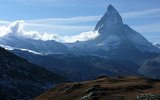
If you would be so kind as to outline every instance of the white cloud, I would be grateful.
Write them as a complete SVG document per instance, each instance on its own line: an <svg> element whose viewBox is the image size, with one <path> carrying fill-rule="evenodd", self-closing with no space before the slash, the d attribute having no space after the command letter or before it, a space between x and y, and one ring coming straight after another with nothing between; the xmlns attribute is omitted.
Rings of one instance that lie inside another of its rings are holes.
<svg viewBox="0 0 160 100"><path fill-rule="evenodd" d="M37 31L25 31L24 28L25 22L23 20L19 20L17 21L16 21L7 26L4 26L0 27L0 34L1 34L0 36L2 37L8 35L21 36L26 38L30 38L38 40L45 40L43 41L51 40L55 40L61 42L69 42L84 41L92 39L98 36L99 35L98 32L91 32L93 31L88 32L84 32L74 36L61 36L57 34L49 33L41 33Z"/></svg>
<svg viewBox="0 0 160 100"><path fill-rule="evenodd" d="M152 24L138 25L131 25L132 29L133 27L134 29L139 31L140 32L146 33L145 32L147 33L150 32L151 33L156 32L160 32L160 23L154 23Z"/></svg>
<svg viewBox="0 0 160 100"><path fill-rule="evenodd" d="M26 20L25 22L31 25L50 25L57 24L55 25L59 24L58 25L72 24L86 22L91 22L96 21L96 22L103 16L101 15L94 15L92 16L80 16L76 17L64 18L54 18L40 19ZM160 8L153 8L155 9L142 10L138 11L134 11L122 13L121 14L123 18L129 18L134 19L132 18L146 17L146 15L148 15L155 14L155 15L160 13Z"/></svg>
<svg viewBox="0 0 160 100"><path fill-rule="evenodd" d="M98 31L93 31L95 32L91 31L88 31L90 32L84 32L80 34L73 36L65 36L61 38L63 38L63 42L71 43L72 42L81 41L85 41L90 40L95 38L99 35Z"/></svg>
<svg viewBox="0 0 160 100"><path fill-rule="evenodd" d="M23 28L22 25L19 24L24 22L22 21L16 21L12 23L7 26L0 26L0 37L2 37L10 33L16 33L16 34L20 33L20 30L21 32ZM5 22L5 21L4 20L4 22Z"/></svg>
<svg viewBox="0 0 160 100"><path fill-rule="evenodd" d="M43 24L39 24L35 23L37 24L33 23L26 23L26 26L24 27L29 27L27 28L32 29L34 26L34 30L36 27L36 29L43 30L49 29L53 31L56 30L58 30L69 31L67 30L78 31L91 30L95 27L93 26L83 26L69 25L51 25Z"/></svg>
<svg viewBox="0 0 160 100"><path fill-rule="evenodd" d="M123 18L142 18L147 16L145 15L150 15L155 14L155 15L160 13L160 8L153 8L155 9L151 9L139 11L134 11L130 12L122 13L121 14Z"/></svg>
<svg viewBox="0 0 160 100"><path fill-rule="evenodd" d="M49 40L53 40L60 41L61 37L57 34L50 33L52 34L46 33L40 33L36 31L32 31L26 32L24 30L22 36L24 36L28 38L32 38L33 39L46 41Z"/></svg>
<svg viewBox="0 0 160 100"><path fill-rule="evenodd" d="M19 2L26 5L31 5L34 6L32 5L37 6L73 6L77 5L77 1L76 3L75 0L16 0L14 1Z"/></svg>
<svg viewBox="0 0 160 100"><path fill-rule="evenodd" d="M8 27L4 26L1 26L0 29L0 37L2 37L8 34L9 32L9 31Z"/></svg>
<svg viewBox="0 0 160 100"><path fill-rule="evenodd" d="M10 21L0 20L0 24L7 24L12 23Z"/></svg>
<svg viewBox="0 0 160 100"><path fill-rule="evenodd" d="M65 18L55 18L41 19L30 20L26 20L25 22L30 23L45 24L70 24L82 22L90 22L99 20L101 17L101 15L96 15L98 16L81 16L77 17Z"/></svg>
<svg viewBox="0 0 160 100"><path fill-rule="evenodd" d="M96 15L94 16L83 16L67 18L54 18L40 19L26 20L26 22L25 20L26 24L25 28L26 26L28 30L35 28L39 30L40 31L46 32L45 31L45 30L50 32L54 31L55 32L59 32L57 31L63 32L60 30L64 30L62 31L67 32L71 30L74 32L78 31L79 32L87 31L92 30L94 29L95 23L93 26L87 25L89 26L82 26L83 22L84 23L90 23L88 22L96 23L99 19L100 21L100 19L102 15ZM137 19L138 18L144 18L148 17L148 18L152 17L153 18L158 17L160 12L160 8L156 8L152 9L139 11L134 11L130 12L122 13L121 14L124 19L125 21L125 19L129 20L133 20L133 21ZM155 29L158 30L160 29ZM81 26L79 26L80 24Z"/></svg>
<svg viewBox="0 0 160 100"><path fill-rule="evenodd" d="M71 32L71 34L77 34L77 32L82 32L92 30L94 29L95 25L91 26L92 25L82 25L83 23L94 22L96 23L100 17L101 16L80 16L80 17L64 18L55 18L43 19L27 20L24 22L26 23L25 28L27 30L37 29L38 31L49 32L57 32L55 33L60 32L62 34L67 34L64 32Z"/></svg>
<svg viewBox="0 0 160 100"><path fill-rule="evenodd" d="M60 7L83 7L81 6L90 7L106 7L106 4L105 6L103 1L101 2L100 2L96 0L95 1L91 0L13 0L22 4L33 6L45 6ZM83 2L83 6L82 4Z"/></svg>
<svg viewBox="0 0 160 100"><path fill-rule="evenodd" d="M17 21L16 21L12 23L8 26L8 30L9 29L11 34L16 34L21 35L22 32L23 34L24 22L23 20L19 20Z"/></svg>

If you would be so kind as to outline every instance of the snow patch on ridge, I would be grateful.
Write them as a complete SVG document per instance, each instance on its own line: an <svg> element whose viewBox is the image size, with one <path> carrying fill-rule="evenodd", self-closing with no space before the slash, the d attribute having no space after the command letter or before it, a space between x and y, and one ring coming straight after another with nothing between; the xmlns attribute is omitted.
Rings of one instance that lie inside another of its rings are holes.
<svg viewBox="0 0 160 100"><path fill-rule="evenodd" d="M0 45L0 47L2 47L6 49L7 50L12 50L17 49L22 51L26 51L32 53L40 55L41 55L43 54L32 50L19 48L15 48L10 46Z"/></svg>

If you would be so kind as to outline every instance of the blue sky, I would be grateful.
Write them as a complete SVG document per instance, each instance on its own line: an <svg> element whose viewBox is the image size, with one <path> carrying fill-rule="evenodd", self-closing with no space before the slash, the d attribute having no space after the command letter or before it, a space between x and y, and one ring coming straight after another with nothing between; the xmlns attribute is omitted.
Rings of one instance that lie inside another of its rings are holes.
<svg viewBox="0 0 160 100"><path fill-rule="evenodd" d="M0 25L7 25L14 21L19 20L24 20L25 24L24 29L27 31L37 31L43 33L47 32L48 33L53 33L61 35L73 35L78 34L82 32L88 31L92 31L93 30L96 23L100 18L106 11L109 4L111 4L119 11L123 18L123 21L137 31L141 33L150 41L154 43L160 43L160 0L1 0L0 7Z"/></svg>

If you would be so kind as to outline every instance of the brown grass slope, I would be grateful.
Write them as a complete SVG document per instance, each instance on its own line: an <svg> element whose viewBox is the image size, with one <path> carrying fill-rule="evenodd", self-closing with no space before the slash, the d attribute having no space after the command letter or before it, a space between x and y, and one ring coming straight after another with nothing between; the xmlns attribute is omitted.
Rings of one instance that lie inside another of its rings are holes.
<svg viewBox="0 0 160 100"><path fill-rule="evenodd" d="M113 78L105 77L100 77L95 80L82 82L78 83L67 83L61 84L37 97L35 100L136 100L136 96L138 96L142 94L147 93L160 94L160 81L158 80L153 80L140 77L111 77Z"/></svg>

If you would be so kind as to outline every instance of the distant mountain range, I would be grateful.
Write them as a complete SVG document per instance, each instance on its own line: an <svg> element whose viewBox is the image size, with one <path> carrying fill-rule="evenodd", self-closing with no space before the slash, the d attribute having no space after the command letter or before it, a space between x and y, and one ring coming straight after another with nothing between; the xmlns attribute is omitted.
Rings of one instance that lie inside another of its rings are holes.
<svg viewBox="0 0 160 100"><path fill-rule="evenodd" d="M67 47L63 44L52 40L53 41L49 41L35 40L30 38L26 38L18 35L12 34L8 34L8 35L1 38L0 39L0 44L3 46L7 46L14 49L15 48L24 49L33 51L44 54L60 53L68 53L69 51ZM19 24L18 22L17 24Z"/></svg>
<svg viewBox="0 0 160 100"><path fill-rule="evenodd" d="M34 63L38 65L43 66L51 71L52 71L58 74L59 73L71 81L80 81L93 79L98 76L104 75L111 76L132 76L139 75L137 72L139 68L139 67L136 63L129 61L120 60L112 59L107 59L100 56L92 55L83 55L65 54L56 54L44 55L40 55L32 53L26 51L22 51L17 49L10 51L12 52L19 56L20 56L26 59L32 63Z"/></svg>

